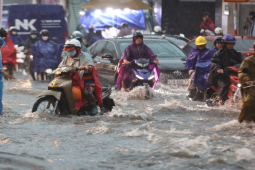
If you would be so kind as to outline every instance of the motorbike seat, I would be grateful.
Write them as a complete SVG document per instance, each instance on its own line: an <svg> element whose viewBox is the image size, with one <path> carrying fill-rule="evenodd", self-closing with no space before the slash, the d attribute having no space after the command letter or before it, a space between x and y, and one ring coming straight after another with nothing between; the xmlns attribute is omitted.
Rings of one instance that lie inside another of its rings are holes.
<svg viewBox="0 0 255 170"><path fill-rule="evenodd" d="M108 90L108 87L102 87L102 92L104 92Z"/></svg>

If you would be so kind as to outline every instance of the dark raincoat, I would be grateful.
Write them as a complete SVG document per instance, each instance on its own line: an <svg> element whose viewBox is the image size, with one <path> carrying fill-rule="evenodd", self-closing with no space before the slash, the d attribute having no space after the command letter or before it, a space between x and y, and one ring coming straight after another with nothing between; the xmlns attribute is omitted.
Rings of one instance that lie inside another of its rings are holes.
<svg viewBox="0 0 255 170"><path fill-rule="evenodd" d="M118 37L123 37L128 35L132 35L132 31L127 27L126 27L122 29L121 29L117 36Z"/></svg>
<svg viewBox="0 0 255 170"><path fill-rule="evenodd" d="M61 61L61 54L63 49L63 45L57 44L52 41L45 41L39 40L33 45L31 45L31 51L33 56L33 60L34 72L37 72L37 74L41 74L41 72L43 72L47 69L56 69Z"/></svg>
<svg viewBox="0 0 255 170"><path fill-rule="evenodd" d="M101 35L96 35L89 41L88 45L89 43L89 47L90 46L96 42L102 39L103 39L105 38Z"/></svg>
<svg viewBox="0 0 255 170"><path fill-rule="evenodd" d="M143 58L150 59L154 54L152 50L142 42L142 44L138 45L135 44L134 39L132 43L132 44L125 48L124 52L121 59L119 63L119 67L117 71L118 75L117 83L116 83L119 89L123 88L122 87L122 81L124 81L125 85L132 88L132 83L133 75L132 70L128 65L124 65L123 62L124 59L128 61L132 61L135 59ZM159 72L158 66L155 66L154 64L149 66L151 68L149 69L154 69L155 77L155 83L153 88L154 88L159 79L160 75L160 70ZM152 60L156 60L154 57Z"/></svg>
<svg viewBox="0 0 255 170"><path fill-rule="evenodd" d="M87 45L90 41L96 34L94 31L95 30L90 28L89 31L88 35L87 33L85 40L86 38Z"/></svg>
<svg viewBox="0 0 255 170"><path fill-rule="evenodd" d="M248 89L241 88L242 101L241 104L241 112L238 117L238 120L240 123L244 121L244 120L249 121L254 121L255 123L255 88L246 88ZM255 54L252 55L254 56L251 56L245 59L242 64L238 74L240 84L243 84L247 82L248 81L255 81ZM245 73L242 72L243 68L248 68L252 69L253 72L251 74Z"/></svg>
<svg viewBox="0 0 255 170"><path fill-rule="evenodd" d="M34 38L34 39L30 37L31 38L28 38L25 42L25 48L23 49L30 49L30 45L33 44L34 44L41 39L37 38Z"/></svg>
<svg viewBox="0 0 255 170"><path fill-rule="evenodd" d="M216 70L223 69L223 70L230 66L233 66L237 64L241 64L245 57L239 52L233 49L229 50L225 49L218 50L214 55L212 59L211 69L210 72L209 76L208 81L209 86L215 86L218 90L220 93L220 97L223 99L227 99L228 91L229 87L231 84L230 78L228 73L218 74Z"/></svg>

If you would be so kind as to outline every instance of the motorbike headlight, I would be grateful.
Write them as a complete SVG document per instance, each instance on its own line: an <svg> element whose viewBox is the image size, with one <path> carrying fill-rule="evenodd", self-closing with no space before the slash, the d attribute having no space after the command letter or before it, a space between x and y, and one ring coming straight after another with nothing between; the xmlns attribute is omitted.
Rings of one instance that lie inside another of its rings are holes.
<svg viewBox="0 0 255 170"><path fill-rule="evenodd" d="M147 79L150 80L154 78L154 75L152 75Z"/></svg>
<svg viewBox="0 0 255 170"><path fill-rule="evenodd" d="M237 87L239 87L240 89L241 85L240 82L239 84L238 82Z"/></svg>
<svg viewBox="0 0 255 170"><path fill-rule="evenodd" d="M144 65L143 63L143 67L145 67L149 65L149 63L145 63Z"/></svg>
<svg viewBox="0 0 255 170"><path fill-rule="evenodd" d="M144 78L138 75L135 76L139 79L144 79Z"/></svg>

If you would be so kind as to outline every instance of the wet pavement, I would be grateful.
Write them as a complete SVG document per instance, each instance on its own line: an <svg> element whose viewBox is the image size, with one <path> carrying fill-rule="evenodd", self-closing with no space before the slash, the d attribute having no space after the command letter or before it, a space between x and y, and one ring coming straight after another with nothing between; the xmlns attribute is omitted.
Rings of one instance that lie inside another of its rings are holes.
<svg viewBox="0 0 255 170"><path fill-rule="evenodd" d="M3 115L0 119L0 169L100 169L174 169L186 169L190 170L203 169L222 169L231 170L244 169L253 170L255 166L255 127L254 123L238 123L237 119L240 109L229 103L225 106L210 108L202 102L187 101L185 97L186 87L180 87L158 84L156 90L150 94L154 96L151 100L144 100L144 88L136 88L129 93L113 91L112 96L116 105L111 113L101 116L79 116L57 117L42 113L30 113L37 95L47 89L48 82L33 82L29 76L25 76L15 72L16 80L5 82L5 87L3 99L4 107Z"/></svg>

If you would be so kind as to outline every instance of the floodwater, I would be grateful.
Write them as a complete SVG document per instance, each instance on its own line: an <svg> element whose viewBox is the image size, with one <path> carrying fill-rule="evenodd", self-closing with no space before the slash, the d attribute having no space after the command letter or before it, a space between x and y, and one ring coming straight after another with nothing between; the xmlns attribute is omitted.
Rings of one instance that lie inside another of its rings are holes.
<svg viewBox="0 0 255 170"><path fill-rule="evenodd" d="M31 108L39 93L47 89L48 82L33 82L29 77L25 77L16 72L16 81L5 82L5 88L3 100L4 104L4 114L0 119L0 169L75 169L79 170L86 169L167 169L177 170L182 169L190 170L205 169L224 169L228 170L246 169L251 170L255 169L255 123L238 123L237 119L240 109L236 106L230 105L213 108L209 108L202 102L187 101L185 97L186 87L174 87L158 84L157 89L151 93L154 97L149 100L143 100L143 89L137 88L129 93L113 91L112 96L116 105L111 113L101 116L90 117L84 116L55 117L42 113L31 113Z"/></svg>

